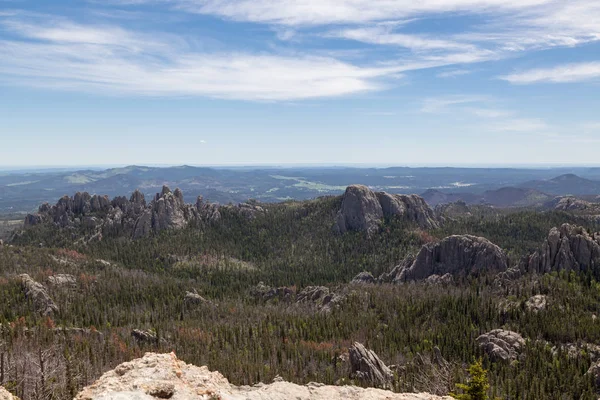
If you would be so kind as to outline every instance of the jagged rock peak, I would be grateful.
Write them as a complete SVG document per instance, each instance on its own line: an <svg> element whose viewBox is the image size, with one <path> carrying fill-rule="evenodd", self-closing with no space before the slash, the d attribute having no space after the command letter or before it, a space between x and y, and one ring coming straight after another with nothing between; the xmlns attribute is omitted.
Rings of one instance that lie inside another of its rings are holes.
<svg viewBox="0 0 600 400"><path fill-rule="evenodd" d="M559 271L563 270L572 271L584 271L590 268L596 268L600 267L600 233L589 233L582 227L567 224L563 224L560 228L552 228L546 240L543 244L541 250L536 252L530 256L527 265L530 271L542 272Z"/></svg>
<svg viewBox="0 0 600 400"><path fill-rule="evenodd" d="M430 229L438 227L439 223L433 211L422 198L416 195L400 195L381 192L376 193L366 186L362 185L352 185L347 187L342 199L342 204L336 218L336 228L341 234L351 230L366 232L370 235L376 232L382 219L397 216L416 223L424 229Z"/></svg>
<svg viewBox="0 0 600 400"><path fill-rule="evenodd" d="M215 222L220 220L219 206L215 204L205 203L200 200L195 204L185 204L182 192L178 187L173 193L167 186L163 186L162 191L154 196L150 203L146 202L144 194L140 190L135 190L130 197L117 196L111 202L107 196L90 195L85 192L78 192L73 197L63 196L53 207L46 203L41 206L36 214L27 215L25 222L25 228L44 223L52 223L62 228L83 226L89 231L93 231L91 238L101 240L102 235L114 233L123 234L130 234L134 239L139 238L167 229L179 229L192 224L200 224L206 222Z"/></svg>
<svg viewBox="0 0 600 400"><path fill-rule="evenodd" d="M399 394L384 390L371 388L367 389L350 386L328 386L314 383L303 386L291 383L278 379L272 383L253 386L237 386L230 384L226 378L218 372L211 372L206 366L198 367L182 362L173 354L164 354L146 353L143 358L121 364L113 370L106 373L93 384L85 388L76 396L76 400L116 399L127 400L149 400L159 398L169 398L173 400L197 400L216 399L239 400L279 400L284 399L309 400L450 400L450 397L443 397L427 394Z"/></svg>
<svg viewBox="0 0 600 400"><path fill-rule="evenodd" d="M423 246L414 260L409 258L380 279L385 282L400 282L426 279L433 275L444 276L448 273L452 276L464 276L485 271L496 272L506 271L508 267L508 260L502 249L485 238L468 235L455 235L447 237L440 242L427 244ZM449 277L445 277L444 281L449 281Z"/></svg>
<svg viewBox="0 0 600 400"><path fill-rule="evenodd" d="M372 386L384 388L390 388L393 380L393 374L390 368L384 364L382 360L378 357L376 353L368 349L363 345L361 343L355 342L349 350L349 356L351 367L351 376L357 379Z"/></svg>

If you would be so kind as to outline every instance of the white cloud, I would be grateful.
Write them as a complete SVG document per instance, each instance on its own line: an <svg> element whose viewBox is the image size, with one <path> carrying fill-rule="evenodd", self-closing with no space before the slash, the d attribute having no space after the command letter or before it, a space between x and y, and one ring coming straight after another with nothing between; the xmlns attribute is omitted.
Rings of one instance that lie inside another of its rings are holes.
<svg viewBox="0 0 600 400"><path fill-rule="evenodd" d="M136 34L118 27L92 27L73 24L67 21L52 21L46 25L35 25L18 21L5 21L4 26L23 36L24 40L0 40L0 72L8 82L61 89L99 91L126 94L170 96L183 96L187 95L249 100L293 100L346 95L381 89L385 86L381 79L398 76L399 68L392 66L358 66L329 57L319 57L304 55L287 56L274 54L256 54L237 52L207 53L195 52L176 40L162 42L154 40L154 36Z"/></svg>
<svg viewBox="0 0 600 400"><path fill-rule="evenodd" d="M174 0L178 7L193 12L215 15L234 20L291 25L316 25L354 23L365 23L377 21L385 21L410 17L428 13L453 12L459 11L472 12L513 11L526 9L532 6L551 4L553 0L423 0L419 1L409 0Z"/></svg>
<svg viewBox="0 0 600 400"><path fill-rule="evenodd" d="M567 64L545 69L534 69L499 77L513 84L528 84L544 82L559 83L578 82L591 80L600 78L600 62L585 62L583 63L577 63Z"/></svg>
<svg viewBox="0 0 600 400"><path fill-rule="evenodd" d="M440 78L452 78L465 75L472 73L472 71L464 69L457 69L459 70L454 70L444 71L437 74L436 76Z"/></svg>
<svg viewBox="0 0 600 400"><path fill-rule="evenodd" d="M472 51L476 50L476 47L470 44L441 39L419 35L397 33L393 33L388 26L377 26L375 27L347 29L330 32L328 36L353 40L371 44L392 45L403 47L416 51L427 50L441 50Z"/></svg>

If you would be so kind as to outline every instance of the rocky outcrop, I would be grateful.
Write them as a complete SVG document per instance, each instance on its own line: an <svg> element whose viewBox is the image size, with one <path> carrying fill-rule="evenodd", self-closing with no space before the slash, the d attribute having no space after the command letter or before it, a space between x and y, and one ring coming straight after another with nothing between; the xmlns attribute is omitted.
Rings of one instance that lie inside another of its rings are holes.
<svg viewBox="0 0 600 400"><path fill-rule="evenodd" d="M197 293L195 289L191 292L187 291L184 298L184 302L188 305L210 304L210 301L209 301Z"/></svg>
<svg viewBox="0 0 600 400"><path fill-rule="evenodd" d="M374 351L368 349L360 343L355 342L349 350L349 357L351 368L351 377L356 379L371 386L385 388L391 388L393 378L393 374L390 368L384 364Z"/></svg>
<svg viewBox="0 0 600 400"><path fill-rule="evenodd" d="M414 260L409 259L398 266L389 274L381 277L383 281L401 282L405 281L422 280L434 275L444 276L448 274L455 277L462 276L488 271L502 272L508 269L507 258L501 248L484 238L466 235L448 237L437 243L432 243L424 245Z"/></svg>
<svg viewBox="0 0 600 400"><path fill-rule="evenodd" d="M345 296L331 292L329 288L322 286L308 286L299 293L296 298L297 303L302 304L309 304L317 307L320 312L328 313L337 308L345 301Z"/></svg>
<svg viewBox="0 0 600 400"><path fill-rule="evenodd" d="M552 354L556 357L560 353L566 354L567 357L571 359L586 358L590 360L593 363L600 361L600 346L598 345L582 342L584 343L571 343L561 344L551 347Z"/></svg>
<svg viewBox="0 0 600 400"><path fill-rule="evenodd" d="M478 346L494 361L507 361L516 360L521 354L524 349L526 343L522 336L515 332L501 329L497 329L481 335L476 340Z"/></svg>
<svg viewBox="0 0 600 400"><path fill-rule="evenodd" d="M50 285L55 286L61 287L76 286L77 282L76 278L72 275L68 274L58 274L47 277L47 280Z"/></svg>
<svg viewBox="0 0 600 400"><path fill-rule="evenodd" d="M0 400L18 400L18 397L14 396L4 388L5 387L0 386Z"/></svg>
<svg viewBox="0 0 600 400"><path fill-rule="evenodd" d="M533 312L537 312L545 310L547 306L548 301L547 300L547 296L543 295L535 295L530 298L526 301L525 306L527 310Z"/></svg>
<svg viewBox="0 0 600 400"><path fill-rule="evenodd" d="M382 192L373 192L367 186L359 185L350 185L346 190L342 198L342 204L336 218L336 228L338 232L343 233L350 231L361 231L370 234L376 233L383 218L399 217L417 224L424 229L431 229L439 226L439 222L431 209L421 197L414 195L399 195Z"/></svg>
<svg viewBox="0 0 600 400"><path fill-rule="evenodd" d="M260 384L253 386L235 386L229 383L225 377L218 372L212 372L206 367L197 367L181 361L173 354L164 354L146 353L143 358L121 364L113 370L106 373L93 384L85 388L76 396L76 400L98 400L102 399L139 400L162 398L169 398L173 400L203 400L212 399L235 400L280 400L284 399L307 400L450 400L450 397L442 397L426 394L399 394L384 390L371 388L367 389L350 386L329 386L313 383L303 386L294 384L278 379L270 384Z"/></svg>
<svg viewBox="0 0 600 400"><path fill-rule="evenodd" d="M588 201L582 200L575 197L557 197L551 202L555 210L562 211L583 211L592 208L593 204Z"/></svg>
<svg viewBox="0 0 600 400"><path fill-rule="evenodd" d="M53 314L59 310L57 306L48 294L44 286L34 280L27 274L19 275L26 298L32 302L36 311L45 316Z"/></svg>
<svg viewBox="0 0 600 400"><path fill-rule="evenodd" d="M376 195L368 187L361 185L352 185L347 188L343 196L341 208L338 213L337 218L337 227L340 233L344 233L351 230L358 231L363 231L371 234L377 231L379 224L383 217L383 212L382 207Z"/></svg>
<svg viewBox="0 0 600 400"><path fill-rule="evenodd" d="M376 283L376 280L373 275L369 272L364 271L355 276L351 282L353 284L371 284Z"/></svg>
<svg viewBox="0 0 600 400"><path fill-rule="evenodd" d="M553 228L550 232L546 240L543 244L541 250L530 256L527 265L528 269L532 271L544 273L552 271L583 271L600 267L600 233L589 234L584 228L567 224L563 224L560 228Z"/></svg>
<svg viewBox="0 0 600 400"><path fill-rule="evenodd" d="M449 273L447 273L443 275L439 275L435 274L428 277L425 281L425 283L432 285L448 285L453 283L453 276Z"/></svg>
<svg viewBox="0 0 600 400"><path fill-rule="evenodd" d="M141 343L153 344L157 344L159 343L159 339L156 335L156 334L150 331L143 330L137 329L133 329L131 332L131 336Z"/></svg>
<svg viewBox="0 0 600 400"><path fill-rule="evenodd" d="M398 216L410 222L414 222L420 227L424 229L434 229L439 227L439 221L433 211L428 205L422 197L415 195L406 195L390 194L383 192L376 193L383 211L384 217L389 218Z"/></svg>
<svg viewBox="0 0 600 400"><path fill-rule="evenodd" d="M270 301L276 299L280 301L290 302L292 300L292 296L296 293L290 288L286 287L279 287L277 288L266 285L262 282L258 282L260 283L251 289L251 294L255 299L263 301Z"/></svg>
<svg viewBox="0 0 600 400"><path fill-rule="evenodd" d="M202 196L198 198L195 204L185 204L182 191L177 188L173 193L168 187L164 186L161 192L156 194L152 200L147 204L144 194L137 190L133 192L129 199L123 196L115 197L112 201L106 196L91 195L85 192L77 192L74 197L63 196L53 207L46 203L39 207L38 213L28 215L25 219L25 228L45 223L51 223L63 228L80 228L88 233L91 238L100 240L102 235L119 234L128 234L134 239L144 237L168 229L180 229L189 225L207 223L217 223L221 217L218 205L204 202Z"/></svg>

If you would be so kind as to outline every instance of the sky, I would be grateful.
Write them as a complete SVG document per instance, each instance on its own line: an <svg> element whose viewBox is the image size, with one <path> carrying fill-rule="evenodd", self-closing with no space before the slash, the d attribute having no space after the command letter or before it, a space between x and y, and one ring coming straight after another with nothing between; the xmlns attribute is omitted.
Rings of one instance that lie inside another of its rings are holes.
<svg viewBox="0 0 600 400"><path fill-rule="evenodd" d="M0 166L126 165L131 164L247 165L264 164L475 165L600 164L600 1L596 0L36 0L0 0Z"/></svg>

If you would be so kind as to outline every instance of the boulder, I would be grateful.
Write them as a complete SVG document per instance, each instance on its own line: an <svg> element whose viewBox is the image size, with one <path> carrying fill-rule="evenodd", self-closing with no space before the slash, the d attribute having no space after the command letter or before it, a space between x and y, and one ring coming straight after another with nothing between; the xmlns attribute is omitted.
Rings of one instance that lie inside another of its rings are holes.
<svg viewBox="0 0 600 400"><path fill-rule="evenodd" d="M58 312L58 308L48 294L44 286L34 280L27 274L19 275L26 298L32 301L36 311L45 316Z"/></svg>
<svg viewBox="0 0 600 400"><path fill-rule="evenodd" d="M598 388L600 388L600 362L597 362L592 364L586 373L586 375L592 376L594 381L594 385Z"/></svg>
<svg viewBox="0 0 600 400"><path fill-rule="evenodd" d="M153 344L157 344L160 342L159 341L158 337L154 333L150 331L137 329L133 329L131 333L132 337L134 338L138 341L142 343Z"/></svg>
<svg viewBox="0 0 600 400"><path fill-rule="evenodd" d="M50 285L55 286L63 287L66 286L76 286L77 284L77 280L73 275L67 274L57 274L48 277L47 280Z"/></svg>
<svg viewBox="0 0 600 400"><path fill-rule="evenodd" d="M451 400L451 397L443 397L427 394L399 394L384 390L371 388L366 389L352 386L330 386L314 383L303 386L294 384L278 379L272 383L238 387L229 383L225 377L218 372L212 372L206 367L196 367L179 360L173 353L167 354L146 353L144 357L121 364L103 375L93 384L85 388L76 396L75 400L104 400L109 399L132 400L167 398L174 400L203 400L212 399L235 400L280 400L284 399L307 400Z"/></svg>
<svg viewBox="0 0 600 400"><path fill-rule="evenodd" d="M390 368L384 364L378 356L373 351L368 349L360 343L355 342L349 350L349 358L351 366L351 377L356 379L371 386L385 388L391 388L393 379L393 374Z"/></svg>
<svg viewBox="0 0 600 400"><path fill-rule="evenodd" d="M435 274L428 277L425 281L425 283L432 285L448 285L453 283L453 276L449 273L447 273L443 275L439 275Z"/></svg>
<svg viewBox="0 0 600 400"><path fill-rule="evenodd" d="M515 332L501 329L497 329L481 335L476 340L478 346L494 361L509 361L516 360L521 354L524 349L526 343L522 336Z"/></svg>
<svg viewBox="0 0 600 400"><path fill-rule="evenodd" d="M535 295L530 298L526 301L525 305L527 309L528 310L532 312L537 312L545 310L547 305L547 296L543 295Z"/></svg>
<svg viewBox="0 0 600 400"><path fill-rule="evenodd" d="M4 388L5 387L0 386L0 400L18 400L18 397L14 396L8 391Z"/></svg>
<svg viewBox="0 0 600 400"><path fill-rule="evenodd" d="M507 258L501 248L484 238L467 235L457 235L448 237L437 243L431 243L424 245L412 263L404 263L394 269L392 281L397 282L417 280L423 280L433 275L443 276L449 274L454 277L474 274L486 271L493 271L498 272L505 271L508 267ZM389 275L384 278L389 280Z"/></svg>
<svg viewBox="0 0 600 400"><path fill-rule="evenodd" d="M372 284L376 282L376 280L373 275L369 272L364 271L366 272L362 272L355 276L351 282L353 284Z"/></svg>
<svg viewBox="0 0 600 400"><path fill-rule="evenodd" d="M567 224L563 224L560 228L552 228L546 240L543 244L541 249L530 256L527 265L528 269L532 271L544 273L552 271L584 271L591 268L594 269L600 267L600 233L589 234L584 228Z"/></svg>
<svg viewBox="0 0 600 400"><path fill-rule="evenodd" d="M195 289L191 292L187 291L184 298L185 303L189 305L210 304L210 301L207 300L197 293Z"/></svg>

